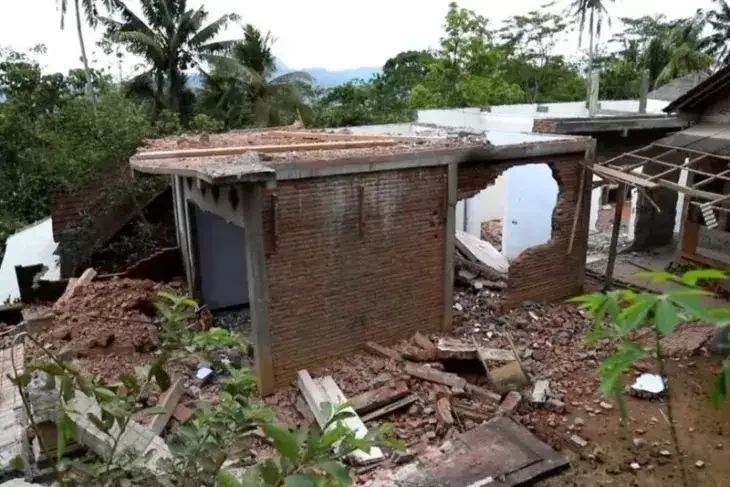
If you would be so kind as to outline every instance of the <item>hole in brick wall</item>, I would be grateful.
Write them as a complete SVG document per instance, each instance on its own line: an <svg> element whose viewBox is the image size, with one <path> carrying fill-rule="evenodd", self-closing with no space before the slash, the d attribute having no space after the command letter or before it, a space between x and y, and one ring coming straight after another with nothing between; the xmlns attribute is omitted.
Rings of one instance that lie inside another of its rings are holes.
<svg viewBox="0 0 730 487"><path fill-rule="evenodd" d="M547 243L551 239L553 214L558 198L559 186L551 168L546 164L529 164L510 167L499 175L477 194L459 201L456 210L456 229L468 233L489 243L498 250L510 261L516 259L520 253L529 248Z"/></svg>

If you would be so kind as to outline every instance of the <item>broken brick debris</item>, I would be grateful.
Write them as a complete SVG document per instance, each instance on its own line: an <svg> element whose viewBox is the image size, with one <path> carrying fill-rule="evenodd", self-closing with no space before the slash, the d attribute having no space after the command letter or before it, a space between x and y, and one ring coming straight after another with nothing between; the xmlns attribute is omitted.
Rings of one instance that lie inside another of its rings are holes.
<svg viewBox="0 0 730 487"><path fill-rule="evenodd" d="M512 414L522 401L522 397L520 393L516 391L512 391L507 394L497 410L497 415L504 414Z"/></svg>
<svg viewBox="0 0 730 487"><path fill-rule="evenodd" d="M193 415L193 411L189 408L181 404L178 404L173 412L173 416L179 423L184 424L190 420Z"/></svg>
<svg viewBox="0 0 730 487"><path fill-rule="evenodd" d="M352 397L351 401L352 405L356 412L361 413L365 413L382 407L408 395L409 391L408 384L404 381L400 381L386 385L376 389L364 392L356 396Z"/></svg>
<svg viewBox="0 0 730 487"><path fill-rule="evenodd" d="M439 420L443 423L447 425L454 425L454 419L452 414L451 403L448 397L443 396L436 403L436 413Z"/></svg>
<svg viewBox="0 0 730 487"><path fill-rule="evenodd" d="M401 354L396 351L392 349L378 344L374 342L367 342L364 347L366 351L387 358L399 361L399 360L403 360Z"/></svg>
<svg viewBox="0 0 730 487"><path fill-rule="evenodd" d="M58 310L81 289L93 280L97 273L93 268L87 268L79 278L70 278L65 291L64 292L54 305L54 310Z"/></svg>
<svg viewBox="0 0 730 487"><path fill-rule="evenodd" d="M489 390L482 387L471 384L467 384L466 391L471 395L477 398L486 403L491 404L498 404L501 400L501 396Z"/></svg>
<svg viewBox="0 0 730 487"><path fill-rule="evenodd" d="M413 338L413 342L418 346L426 350L435 350L436 348L432 341L428 338L419 332L416 332Z"/></svg>
<svg viewBox="0 0 730 487"><path fill-rule="evenodd" d="M458 339L447 337L439 339L436 349L436 356L438 360L471 360L476 358L477 351L475 345L465 343Z"/></svg>

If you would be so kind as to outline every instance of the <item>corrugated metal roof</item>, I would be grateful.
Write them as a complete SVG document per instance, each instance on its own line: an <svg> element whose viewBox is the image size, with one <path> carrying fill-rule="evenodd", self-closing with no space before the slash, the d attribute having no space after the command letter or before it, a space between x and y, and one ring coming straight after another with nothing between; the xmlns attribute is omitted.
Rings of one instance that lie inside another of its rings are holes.
<svg viewBox="0 0 730 487"><path fill-rule="evenodd" d="M716 124L699 124L682 131L676 132L656 141L659 144L685 148L723 156L730 156L730 127L726 125Z"/></svg>
<svg viewBox="0 0 730 487"><path fill-rule="evenodd" d="M663 109L666 113L681 112L699 113L711 106L719 98L728 96L730 89L730 65L727 65L713 74L708 78L675 100Z"/></svg>
<svg viewBox="0 0 730 487"><path fill-rule="evenodd" d="M710 76L710 72L698 71L673 80L663 85L648 93L648 99L663 100L671 102L677 99L704 81Z"/></svg>

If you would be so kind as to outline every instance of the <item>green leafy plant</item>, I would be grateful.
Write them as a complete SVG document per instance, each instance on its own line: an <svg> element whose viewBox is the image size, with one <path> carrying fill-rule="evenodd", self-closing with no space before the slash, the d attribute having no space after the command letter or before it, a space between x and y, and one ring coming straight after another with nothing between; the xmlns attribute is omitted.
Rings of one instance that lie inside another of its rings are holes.
<svg viewBox="0 0 730 487"><path fill-rule="evenodd" d="M194 350L210 351L228 348L234 348L239 350L244 353L248 351L248 346L242 335L238 332L230 331L222 328L214 327L208 330L196 333L192 337L190 341L190 348Z"/></svg>
<svg viewBox="0 0 730 487"><path fill-rule="evenodd" d="M698 287L698 282L708 280L721 280L726 278L725 273L717 270L704 269L690 271L678 276L665 272L644 272L636 275L657 282L675 281L683 285L664 293L636 292L626 289L590 294L573 298L572 302L577 303L588 312L593 322L592 330L586 339L589 343L608 338L619 342L616 352L599 364L600 390L604 396L613 397L619 408L622 427L627 425L628 413L623 393L622 376L633 364L644 357L651 356L655 361L659 374L664 382L667 399L666 404L669 422L673 440L681 461L681 455L672 410L669 379L665 371L661 347L661 339L675 332L677 325L700 320L720 325L730 324L730 309L725 308L709 309L702 305L698 298L712 293ZM717 378L712 395L713 402L717 404L727 395L730 383L730 360L725 360ZM654 343L651 347L639 343L631 338L642 329L649 329L654 334ZM682 464L682 473L686 480L686 472Z"/></svg>

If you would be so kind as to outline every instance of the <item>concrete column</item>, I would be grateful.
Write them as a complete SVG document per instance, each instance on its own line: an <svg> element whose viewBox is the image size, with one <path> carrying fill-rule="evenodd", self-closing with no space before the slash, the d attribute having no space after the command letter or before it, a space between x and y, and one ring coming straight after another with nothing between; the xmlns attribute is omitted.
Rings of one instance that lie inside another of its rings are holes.
<svg viewBox="0 0 730 487"><path fill-rule="evenodd" d="M590 214L589 221L589 232L595 232L597 229L597 221L599 216L599 212L601 205L601 198L603 187L601 186L591 190ZM592 182L600 181L600 178L594 174L592 177Z"/></svg>
<svg viewBox="0 0 730 487"><path fill-rule="evenodd" d="M644 114L647 112L647 103L649 88L649 82L650 74L649 70L644 70L642 73L640 92L639 113Z"/></svg>
<svg viewBox="0 0 730 487"><path fill-rule="evenodd" d="M264 190L263 184L243 185L241 189L241 197L244 221L245 236L247 244L246 257L252 331L255 359L255 371L258 377L260 392L265 395L273 392L274 386L273 359L271 347L271 332L269 319L267 274L266 270L265 237L263 224Z"/></svg>
<svg viewBox="0 0 730 487"><path fill-rule="evenodd" d="M449 331L452 327L453 290L454 280L454 273L455 233L456 229L455 225L456 219L455 212L457 204L458 178L458 164L455 162L449 162L447 170L446 211L444 249L444 295L443 297L444 307L442 331Z"/></svg>
<svg viewBox="0 0 730 487"><path fill-rule="evenodd" d="M588 107L589 111L589 116L591 117L595 116L598 112L599 108L599 72L595 71L596 72L591 73L590 84L590 90Z"/></svg>
<svg viewBox="0 0 730 487"><path fill-rule="evenodd" d="M684 211L685 194L681 192L678 192L678 197L676 209L675 223L674 228L674 233L679 233L680 231ZM688 179L689 171L686 169L682 169L680 175L678 184L686 187ZM684 162L686 163L689 159L687 157Z"/></svg>

